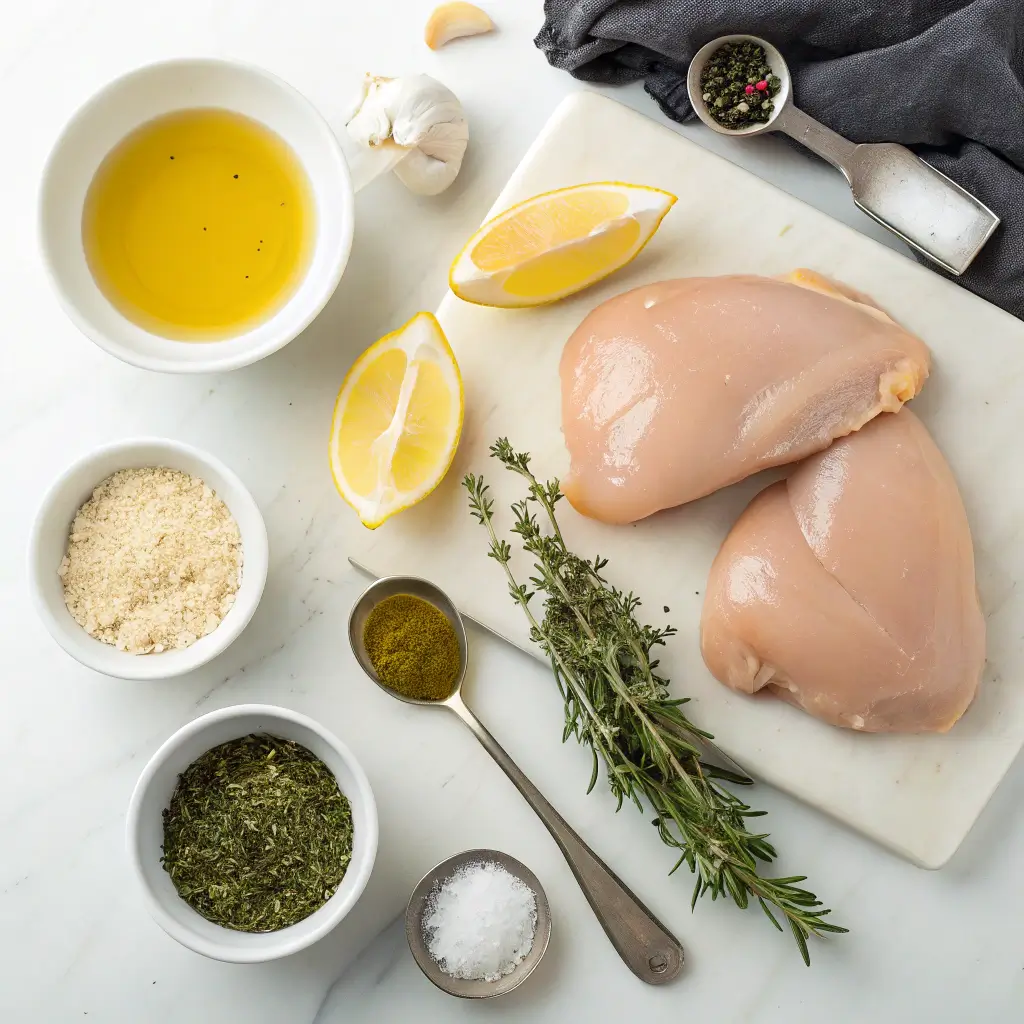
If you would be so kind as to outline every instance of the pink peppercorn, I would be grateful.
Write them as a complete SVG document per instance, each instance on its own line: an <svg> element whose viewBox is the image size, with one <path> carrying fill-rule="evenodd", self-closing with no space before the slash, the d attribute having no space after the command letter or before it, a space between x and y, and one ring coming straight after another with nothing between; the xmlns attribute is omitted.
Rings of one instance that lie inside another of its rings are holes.
<svg viewBox="0 0 1024 1024"><path fill-rule="evenodd" d="M756 89L759 91L766 91L768 88L768 84L766 80L762 80L756 83Z"/></svg>
<svg viewBox="0 0 1024 1024"><path fill-rule="evenodd" d="M755 90L753 85L748 84L745 88L745 91L747 95L753 94Z"/></svg>

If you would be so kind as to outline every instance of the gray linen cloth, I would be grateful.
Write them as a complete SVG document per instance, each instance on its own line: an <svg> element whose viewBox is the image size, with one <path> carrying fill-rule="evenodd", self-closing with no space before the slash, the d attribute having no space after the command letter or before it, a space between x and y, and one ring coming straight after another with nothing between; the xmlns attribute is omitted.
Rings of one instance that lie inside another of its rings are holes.
<svg viewBox="0 0 1024 1024"><path fill-rule="evenodd" d="M791 68L798 106L853 142L902 142L992 208L1003 222L967 272L954 280L1024 320L1024 0L546 0L544 25L535 41L550 63L584 80L617 85L642 79L646 89L669 117L683 122L694 116L686 94L685 77L689 61L702 44L720 35L741 32L762 36L779 47Z"/></svg>

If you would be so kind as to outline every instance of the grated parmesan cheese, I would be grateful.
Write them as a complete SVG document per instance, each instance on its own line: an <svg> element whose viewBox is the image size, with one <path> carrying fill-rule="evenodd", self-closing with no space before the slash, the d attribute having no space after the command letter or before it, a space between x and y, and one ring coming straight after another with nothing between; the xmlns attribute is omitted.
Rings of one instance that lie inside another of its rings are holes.
<svg viewBox="0 0 1024 1024"><path fill-rule="evenodd" d="M152 467L117 471L99 484L77 513L71 527L67 550L58 571L63 584L65 601L74 619L93 637L128 653L146 654L187 647L216 628L233 605L241 579L242 553L240 532L225 503L202 481L181 471Z"/></svg>

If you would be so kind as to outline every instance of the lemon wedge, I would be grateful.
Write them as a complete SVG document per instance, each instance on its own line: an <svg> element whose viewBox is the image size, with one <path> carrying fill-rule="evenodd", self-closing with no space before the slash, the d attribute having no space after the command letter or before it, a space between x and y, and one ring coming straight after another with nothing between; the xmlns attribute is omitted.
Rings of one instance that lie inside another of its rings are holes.
<svg viewBox="0 0 1024 1024"><path fill-rule="evenodd" d="M335 405L330 438L330 462L335 485L346 502L352 506L365 526L373 530L394 514L422 500L440 483L452 461L460 438L464 409L463 386L457 362L438 321L430 313L419 313L398 330L378 340L361 355L346 375Z"/></svg>
<svg viewBox="0 0 1024 1024"><path fill-rule="evenodd" d="M509 308L534 306L559 300L604 278L632 260L648 242L678 197L654 187L599 181L541 194L514 206L485 223L469 241L452 265L449 280L451 289L461 300L482 305Z"/></svg>

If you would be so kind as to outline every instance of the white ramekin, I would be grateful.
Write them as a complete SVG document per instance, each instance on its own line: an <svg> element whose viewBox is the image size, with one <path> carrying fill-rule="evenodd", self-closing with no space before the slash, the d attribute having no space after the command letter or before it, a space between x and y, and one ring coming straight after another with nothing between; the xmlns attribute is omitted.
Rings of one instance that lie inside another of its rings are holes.
<svg viewBox="0 0 1024 1024"><path fill-rule="evenodd" d="M348 747L326 729L308 717L285 708L255 704L228 707L199 717L178 731L157 750L141 774L130 801L126 821L127 853L151 916L174 940L212 959L238 963L255 963L287 956L310 945L328 933L351 911L367 884L375 859L378 840L378 820L374 797L367 776ZM163 835L163 810L168 806L180 773L211 747L254 733L265 733L300 743L323 761L332 772L351 806L353 825L353 850L350 864L336 892L319 910L296 924L272 933L249 933L232 930L206 920L180 898L161 862Z"/></svg>
<svg viewBox="0 0 1024 1024"><path fill-rule="evenodd" d="M285 346L313 320L334 292L349 258L353 234L354 200L351 177L339 140L313 104L288 84L263 69L233 60L209 58L174 59L146 66L118 78L94 95L72 118L56 142L44 168L39 200L39 231L43 260L62 306L78 328L102 349L126 362L151 370L180 373L220 372L250 364ZM262 122L286 141L306 171L314 198L316 237L305 277L285 303L273 316L225 340L196 343L163 338L126 319L103 295L89 270L82 241L82 214L89 185L102 160L118 142L145 122L174 110L198 107L223 107Z"/></svg>
<svg viewBox="0 0 1024 1024"><path fill-rule="evenodd" d="M267 532L259 508L244 484L227 466L209 454L173 440L147 437L121 441L97 449L65 470L45 495L32 528L28 556L28 579L37 611L52 636L69 654L84 665L106 675L128 679L160 679L181 675L206 663L225 650L245 628L254 613L262 595L268 570L269 556ZM90 636L72 617L67 608L58 569L66 551L70 527L76 513L100 482L119 469L159 466L187 472L203 480L225 503L239 526L242 545L242 580L233 606L217 628L187 648L146 655L127 654Z"/></svg>

